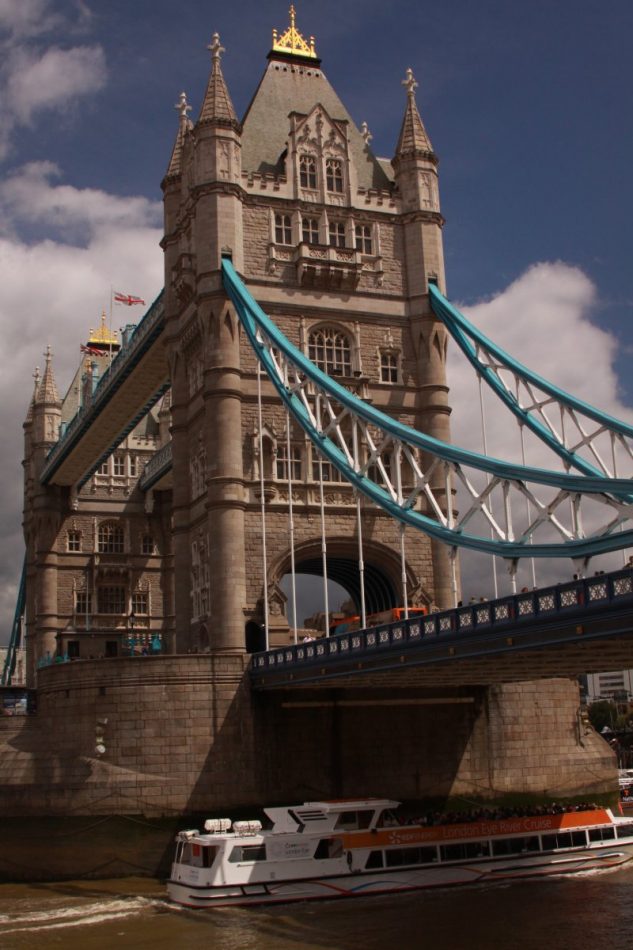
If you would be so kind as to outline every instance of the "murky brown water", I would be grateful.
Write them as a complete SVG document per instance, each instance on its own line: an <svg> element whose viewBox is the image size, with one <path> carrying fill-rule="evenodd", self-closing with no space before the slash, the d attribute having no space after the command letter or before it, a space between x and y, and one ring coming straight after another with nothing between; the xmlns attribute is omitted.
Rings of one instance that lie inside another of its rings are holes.
<svg viewBox="0 0 633 950"><path fill-rule="evenodd" d="M633 944L633 867L618 871L557 880L518 882L505 886L437 890L392 897L343 900L252 909L227 908L206 912L183 911L166 903L163 884L149 880L83 881L35 885L0 885L0 947L4 950L62 947L66 950L110 950L115 947L154 950L314 950L407 950L414 947L442 950L629 950Z"/></svg>

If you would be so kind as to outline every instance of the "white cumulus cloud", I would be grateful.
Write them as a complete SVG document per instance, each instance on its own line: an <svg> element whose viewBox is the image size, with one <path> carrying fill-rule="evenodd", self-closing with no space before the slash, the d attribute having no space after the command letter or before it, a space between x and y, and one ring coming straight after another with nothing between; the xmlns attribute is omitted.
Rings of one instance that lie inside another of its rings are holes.
<svg viewBox="0 0 633 950"><path fill-rule="evenodd" d="M68 0L63 5L46 0L0 0L0 100L2 104L0 115L0 161L9 155L18 129L31 125L35 115L46 110L68 113L78 100L93 95L103 89L107 81L107 66L103 48L99 45L72 45L71 38L84 31L91 20L91 12L82 0ZM56 43L49 42L52 35L58 39Z"/></svg>
<svg viewBox="0 0 633 950"><path fill-rule="evenodd" d="M17 122L28 124L36 111L53 108L64 110L72 100L101 90L106 82L107 72L104 51L99 45L91 46L79 46L68 49L53 47L39 54L26 49L20 50L10 61L5 92L6 100Z"/></svg>
<svg viewBox="0 0 633 950"><path fill-rule="evenodd" d="M617 372L614 365L618 344L614 336L597 325L592 318L599 304L596 289L587 276L577 268L558 262L535 264L508 287L485 302L461 307L466 316L487 336L521 363L567 392L619 419L633 422L633 411L620 400ZM452 341L449 347L448 372L452 407L452 438L455 443L478 452L484 451L478 380L475 373L457 346ZM483 395L487 451L489 455L520 463L522 456L520 429L514 417L483 383ZM486 556L461 553L465 595L492 595L492 565ZM561 461L535 437L524 433L525 464L561 471ZM536 583L542 584L569 576L574 569L568 560L536 562ZM502 591L509 590L505 563L497 562ZM621 555L610 555L604 564L595 562L595 568L622 564ZM530 583L531 566L522 561L520 583ZM561 425L556 409L547 411L554 423ZM502 511L495 512L502 522ZM620 470L622 476L632 472Z"/></svg>
<svg viewBox="0 0 633 950"><path fill-rule="evenodd" d="M3 329L3 344L0 359L0 404L3 410L4 449L0 461L0 528L5 542L0 548L0 643L5 640L10 629L21 562L19 553L24 547L21 526L22 496L22 424L32 395L34 367L44 365L43 351L49 342L53 352L53 368L60 393L64 393L80 360L79 345L85 342L91 328L99 325L101 313L110 309L110 287L138 295L151 302L163 286L163 258L161 248L160 207L142 198L123 199L105 192L50 183L58 171L47 163L18 170L0 189L0 213L6 224L5 236L0 235L0 324ZM83 232L83 241L55 240L50 237L28 241L17 236L25 218L46 231L54 215ZM113 329L143 314L118 313L115 308ZM30 182L34 193L21 204L17 198Z"/></svg>

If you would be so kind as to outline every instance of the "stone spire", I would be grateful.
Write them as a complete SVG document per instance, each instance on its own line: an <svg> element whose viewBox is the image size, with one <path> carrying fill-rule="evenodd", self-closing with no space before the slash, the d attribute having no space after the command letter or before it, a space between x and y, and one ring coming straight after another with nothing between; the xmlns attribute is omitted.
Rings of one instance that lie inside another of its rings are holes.
<svg viewBox="0 0 633 950"><path fill-rule="evenodd" d="M223 77L220 60L224 50L220 43L219 33L213 33L212 43L208 47L212 57L212 68L199 119L199 123L213 122L224 125L228 124L235 127L239 125L227 87Z"/></svg>
<svg viewBox="0 0 633 950"><path fill-rule="evenodd" d="M401 83L407 88L407 103L396 149L396 159L415 154L426 153L427 157L433 155L433 149L418 110L415 97L415 90L418 84L413 75L412 68L407 68L406 77Z"/></svg>
<svg viewBox="0 0 633 950"><path fill-rule="evenodd" d="M38 452L38 464L43 464L46 452L51 445L57 441L60 427L62 406L54 379L52 368L52 352L49 344L45 352L46 363L43 375L34 395L31 431L34 447Z"/></svg>
<svg viewBox="0 0 633 950"><path fill-rule="evenodd" d="M34 382L34 390L27 412L24 425L28 425L32 422L33 418L34 405L37 399L40 382L40 373L39 366L37 366L33 374Z"/></svg>
<svg viewBox="0 0 633 950"><path fill-rule="evenodd" d="M182 169L181 165L183 145L186 133L192 128L192 121L187 117L192 108L187 101L186 93L183 91L180 95L179 102L173 107L179 111L179 127L166 174L166 178L177 177L181 174Z"/></svg>
<svg viewBox="0 0 633 950"><path fill-rule="evenodd" d="M34 403L41 405L59 405L60 401L52 369L52 352L49 344L45 352L46 363L41 382L37 388L37 392L34 398Z"/></svg>

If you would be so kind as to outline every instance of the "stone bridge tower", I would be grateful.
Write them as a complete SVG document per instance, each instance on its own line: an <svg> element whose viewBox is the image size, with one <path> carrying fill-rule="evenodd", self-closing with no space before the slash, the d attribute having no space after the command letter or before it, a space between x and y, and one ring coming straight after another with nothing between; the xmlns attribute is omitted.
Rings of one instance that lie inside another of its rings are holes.
<svg viewBox="0 0 633 950"><path fill-rule="evenodd" d="M262 453L259 439L257 363L221 285L221 256L227 253L262 307L297 346L323 369L376 406L439 439L449 439L449 412L445 374L446 336L428 305L428 280L445 285L436 157L416 106L414 76L407 70L402 128L391 160L375 157L367 124L357 127L324 74L314 44L297 31L292 7L290 27L280 36L275 31L266 69L243 119L238 121L222 72L219 36L211 42L212 69L197 122L191 122L184 92L179 105L180 126L164 182L167 340L172 377L173 525L178 651L240 651L264 621L265 587L261 539L261 469L263 465L267 539L267 595L270 626L280 640L289 633L280 581L290 568L288 517L289 475L292 485L297 573L322 574L318 455L297 427L290 426L289 451L286 414L263 379ZM404 598L399 527L368 503L362 511L365 582L368 613L400 604ZM330 465L324 463L328 575L360 602L355 498ZM453 584L446 550L409 530L405 537L406 583L409 604L450 604Z"/></svg>

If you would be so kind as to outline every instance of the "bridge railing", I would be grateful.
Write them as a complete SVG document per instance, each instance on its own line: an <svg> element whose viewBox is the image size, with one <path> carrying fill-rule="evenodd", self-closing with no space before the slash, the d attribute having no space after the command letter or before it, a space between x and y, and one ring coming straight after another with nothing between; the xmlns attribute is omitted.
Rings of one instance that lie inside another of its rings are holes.
<svg viewBox="0 0 633 950"><path fill-rule="evenodd" d="M139 487L141 491L145 491L150 487L167 471L172 467L172 445L170 440L159 450L155 453L145 467L139 481Z"/></svg>
<svg viewBox="0 0 633 950"><path fill-rule="evenodd" d="M256 675L277 669L374 654L385 649L412 646L427 640L477 632L493 632L585 613L593 608L607 607L617 602L633 601L633 567L617 571L515 594L491 601L477 602L452 609L315 640L295 644L252 655L251 674Z"/></svg>

